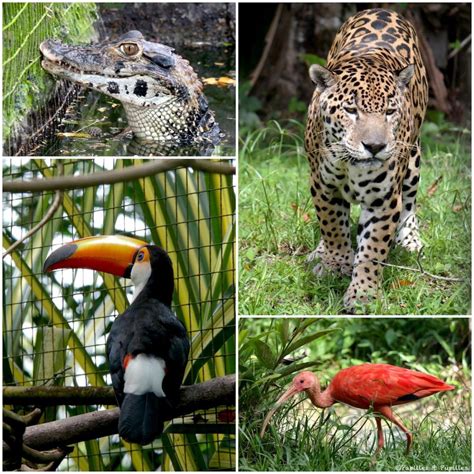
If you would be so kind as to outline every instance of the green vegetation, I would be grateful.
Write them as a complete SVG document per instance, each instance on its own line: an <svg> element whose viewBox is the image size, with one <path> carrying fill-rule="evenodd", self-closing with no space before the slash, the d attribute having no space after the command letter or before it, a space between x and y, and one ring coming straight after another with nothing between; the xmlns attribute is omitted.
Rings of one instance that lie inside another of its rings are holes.
<svg viewBox="0 0 474 474"><path fill-rule="evenodd" d="M339 314L343 311L342 297L351 279L335 275L317 279L312 273L312 267L305 263L306 258L319 242L319 229L309 190L309 171L303 147L304 125L293 119L283 126L277 122L269 122L266 127L244 128L241 132L241 145L239 173L239 215L240 275L239 308L240 314ZM419 262L424 270L439 276L461 278L461 282L441 280L406 269L385 267L381 297L364 308L368 314L468 314L470 310L471 211L470 152L469 147L470 133L445 122L439 115L432 115L425 124L422 139L423 152L418 202L418 215L420 222L422 239L425 244L421 258L397 247L390 252L388 263L417 269ZM357 206L353 206L351 226L355 245L355 233L359 210ZM258 109L258 104L253 104L253 110Z"/></svg>
<svg viewBox="0 0 474 474"><path fill-rule="evenodd" d="M19 123L28 113L45 105L49 95L47 93L54 83L47 73L41 68L39 46L42 41L48 38L56 38L63 41L79 42L89 40L93 32L93 24L97 17L95 3L3 3L3 124L3 136L4 140L9 137L13 127Z"/></svg>
<svg viewBox="0 0 474 474"><path fill-rule="evenodd" d="M470 335L468 318L342 318L338 319L242 318L239 327L239 362L240 384L239 409L240 471L341 471L470 470L471 460ZM274 415L262 440L259 435L264 417L296 373L305 370L315 371L320 378L323 389L340 369L364 362L388 363L430 373L456 386L456 390L432 396L421 401L397 407L395 411L414 435L414 446L409 456L405 455L405 438L398 428L383 422L385 434L385 448L376 460L372 456L376 446L374 414L339 404L325 410L316 409L301 395L297 401L285 403Z"/></svg>

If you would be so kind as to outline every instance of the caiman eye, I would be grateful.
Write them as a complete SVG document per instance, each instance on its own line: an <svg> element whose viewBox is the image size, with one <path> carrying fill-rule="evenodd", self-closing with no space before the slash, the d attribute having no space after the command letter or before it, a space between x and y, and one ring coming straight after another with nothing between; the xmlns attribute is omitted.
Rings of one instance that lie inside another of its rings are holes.
<svg viewBox="0 0 474 474"><path fill-rule="evenodd" d="M139 53L140 49L139 46L135 43L124 43L120 45L120 51L128 56L133 56Z"/></svg>
<svg viewBox="0 0 474 474"><path fill-rule="evenodd" d="M386 112L387 117L388 116L393 115L396 111L396 109L394 108L388 108Z"/></svg>
<svg viewBox="0 0 474 474"><path fill-rule="evenodd" d="M347 113L351 114L355 114L357 113L357 109L355 107L345 106L344 105L344 109Z"/></svg>

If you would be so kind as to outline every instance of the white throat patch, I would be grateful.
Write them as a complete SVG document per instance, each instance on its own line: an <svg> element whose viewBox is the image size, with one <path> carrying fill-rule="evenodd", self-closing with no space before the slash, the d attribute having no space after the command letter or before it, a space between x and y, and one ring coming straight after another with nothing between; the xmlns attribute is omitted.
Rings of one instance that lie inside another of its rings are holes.
<svg viewBox="0 0 474 474"><path fill-rule="evenodd" d="M134 285L134 291L132 300L133 302L143 289L148 281L152 273L151 266L149 261L140 262L136 261L133 266L131 272L131 279Z"/></svg>

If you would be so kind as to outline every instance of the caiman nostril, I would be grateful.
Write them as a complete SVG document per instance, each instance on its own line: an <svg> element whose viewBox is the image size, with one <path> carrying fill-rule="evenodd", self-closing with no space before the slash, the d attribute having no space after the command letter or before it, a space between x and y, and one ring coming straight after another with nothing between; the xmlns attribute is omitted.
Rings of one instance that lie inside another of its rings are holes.
<svg viewBox="0 0 474 474"><path fill-rule="evenodd" d="M366 150L370 152L373 156L376 156L378 152L379 152L386 147L386 144L384 143L366 143L362 142L362 144Z"/></svg>

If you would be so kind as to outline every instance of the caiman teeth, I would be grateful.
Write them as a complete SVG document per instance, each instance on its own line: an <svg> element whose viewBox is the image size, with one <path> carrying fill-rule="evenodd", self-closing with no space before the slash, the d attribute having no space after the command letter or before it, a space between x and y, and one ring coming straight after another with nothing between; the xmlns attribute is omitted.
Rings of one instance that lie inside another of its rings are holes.
<svg viewBox="0 0 474 474"><path fill-rule="evenodd" d="M83 75L100 75L101 77L112 78L116 78L121 76L115 75L108 73L104 71L100 74L97 72L84 70L80 69L69 63L62 60L52 60L46 57L46 60L52 64L65 70L72 73Z"/></svg>

